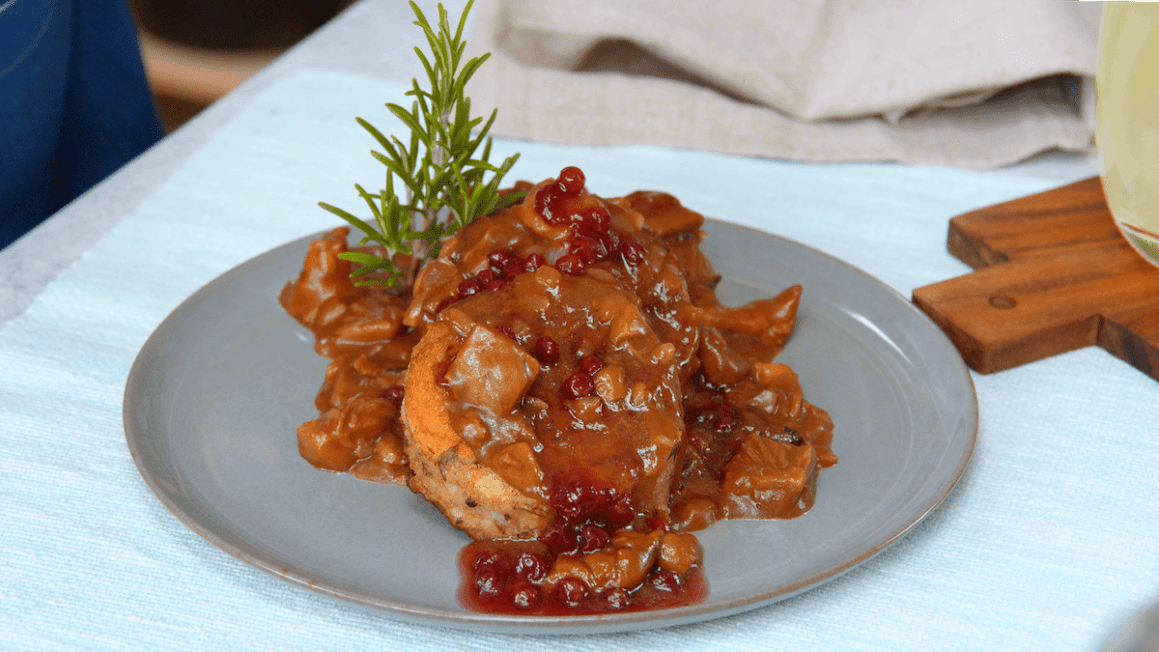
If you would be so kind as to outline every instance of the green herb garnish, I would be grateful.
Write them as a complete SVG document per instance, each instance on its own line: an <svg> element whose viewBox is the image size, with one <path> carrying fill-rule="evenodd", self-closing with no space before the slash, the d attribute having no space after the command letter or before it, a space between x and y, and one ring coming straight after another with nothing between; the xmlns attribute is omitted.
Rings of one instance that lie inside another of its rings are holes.
<svg viewBox="0 0 1159 652"><path fill-rule="evenodd" d="M361 117L356 120L374 137L386 152L372 151L372 155L387 168L385 188L373 195L355 183L355 187L372 212L377 228L341 209L322 202L318 205L343 219L366 234L361 243L377 242L387 250L388 256L346 251L338 257L360 265L351 275L354 279L379 270L388 271L389 278L361 279L355 285L395 285L404 272L392 260L392 253L411 255L410 277L422 260L436 257L443 240L478 217L519 201L526 193L497 194L500 181L518 159L518 154L507 158L498 168L488 163L492 140L486 134L497 116L495 110L475 135L471 133L484 119L470 117L470 99L464 96L465 84L490 54L471 59L460 70L459 66L466 43L461 37L473 0L464 10L455 33L451 33L446 10L439 4L439 30L436 34L415 2L409 3L417 18L414 24L423 29L431 49L430 59L418 47L414 48L430 79L430 91L421 89L416 78L407 94L415 99L409 111L393 103L385 106L411 130L409 146L394 136L388 138ZM405 202L395 193L395 175L406 189ZM482 155L473 158L482 143ZM493 176L485 182L487 172Z"/></svg>

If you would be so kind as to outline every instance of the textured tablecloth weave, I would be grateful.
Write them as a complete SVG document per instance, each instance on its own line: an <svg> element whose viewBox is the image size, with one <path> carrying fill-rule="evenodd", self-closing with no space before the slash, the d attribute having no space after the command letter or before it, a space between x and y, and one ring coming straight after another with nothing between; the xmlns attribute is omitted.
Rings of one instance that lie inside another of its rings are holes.
<svg viewBox="0 0 1159 652"><path fill-rule="evenodd" d="M551 639L479 634L408 624L298 588L237 561L191 532L166 510L141 480L126 447L121 417L122 394L132 361L150 333L182 300L221 273L265 250L337 223L316 201L355 206L354 181L379 188L380 169L367 153L373 143L352 120L356 114L391 128L383 102L401 100L402 87L364 78L310 71L272 85L0 333L0 648L7 650L134 649L195 650L402 650L435 649L504 650L681 650L1090 650L1115 622L1159 592L1159 435L1159 385L1098 349L1084 350L991 376L976 376L982 426L974 458L956 490L936 512L890 549L831 583L766 609L697 625L640 633ZM552 146L496 142L497 156L523 151L514 176L540 180L573 163L584 167L590 188L609 196L641 188L668 190L705 214L781 233L849 261L908 295L913 288L968 271L944 251L946 220L956 213L1057 185L1030 166L994 172L886 165L802 165L648 147L604 148Z"/></svg>

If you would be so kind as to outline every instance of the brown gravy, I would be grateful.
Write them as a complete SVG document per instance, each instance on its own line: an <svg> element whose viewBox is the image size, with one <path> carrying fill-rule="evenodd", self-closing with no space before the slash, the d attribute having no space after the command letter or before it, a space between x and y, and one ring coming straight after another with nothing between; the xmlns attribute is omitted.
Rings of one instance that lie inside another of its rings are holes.
<svg viewBox="0 0 1159 652"><path fill-rule="evenodd" d="M572 614L661 608L700 601L707 594L699 545L690 533L725 518L794 518L813 506L819 469L833 465L832 422L824 411L806 402L793 370L773 361L791 334L802 288L794 286L776 297L734 308L720 305L713 290L718 277L699 248L703 218L664 193L640 192L608 201L575 189L576 168L566 168L559 178L534 185L524 202L469 224L403 290L354 286L350 264L336 257L347 249L345 228L336 229L311 245L299 278L285 287L279 298L288 313L314 333L317 353L332 359L315 402L320 415L297 429L300 454L316 467L377 482L414 485L402 409L412 349L436 321L460 333L436 371L458 433L498 428L480 425L479 409L518 425L516 434L487 433L469 444L482 464L497 470L510 486L551 506L556 516L535 540L476 541L461 553L462 602L473 609L502 613Z"/></svg>

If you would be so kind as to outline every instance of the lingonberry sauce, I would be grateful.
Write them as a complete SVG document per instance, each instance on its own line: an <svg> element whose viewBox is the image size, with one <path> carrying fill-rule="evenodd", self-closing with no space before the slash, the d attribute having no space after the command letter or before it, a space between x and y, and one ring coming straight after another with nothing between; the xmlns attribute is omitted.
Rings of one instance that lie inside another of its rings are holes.
<svg viewBox="0 0 1159 652"><path fill-rule="evenodd" d="M594 393L594 383L592 379L588 374L581 372L577 372L565 380L561 390L565 399L573 400L590 396Z"/></svg>
<svg viewBox="0 0 1159 652"><path fill-rule="evenodd" d="M581 255L573 252L565 254L558 259L556 263L556 268L560 271L573 276L578 276L583 275L586 270L587 264L584 263Z"/></svg>
<svg viewBox="0 0 1159 652"><path fill-rule="evenodd" d="M579 369L589 376L593 376L599 372L603 367L605 363L595 354L583 357L578 362Z"/></svg>
<svg viewBox="0 0 1159 652"><path fill-rule="evenodd" d="M534 355L543 365L554 365L559 360L560 354L560 349L558 343L550 336L545 335L537 338L534 347Z"/></svg>
<svg viewBox="0 0 1159 652"><path fill-rule="evenodd" d="M635 588L613 587L600 591L594 590L576 577L564 577L552 586L521 577L519 560L526 554L527 542L491 542L479 541L467 545L460 554L459 565L461 576L459 600L467 608L481 612L515 615L564 616L619 613L661 609L696 604L707 596L708 586L701 568L695 568L681 576L669 571L655 569L647 575L642 584ZM509 561L496 561L496 553L503 555ZM545 558L554 557L549 554L532 553Z"/></svg>

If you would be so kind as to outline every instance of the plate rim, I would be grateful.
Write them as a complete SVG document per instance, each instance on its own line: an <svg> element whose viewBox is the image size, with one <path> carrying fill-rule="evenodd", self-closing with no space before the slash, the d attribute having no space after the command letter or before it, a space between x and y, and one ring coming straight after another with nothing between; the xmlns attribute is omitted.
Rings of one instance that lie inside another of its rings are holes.
<svg viewBox="0 0 1159 652"><path fill-rule="evenodd" d="M425 607L376 597L360 591L325 585L299 572L270 563L262 556L226 540L179 506L143 460L142 441L144 433L137 432L132 415L139 399L131 392L144 370L147 355L159 346L159 331L202 293L253 262L333 230L327 229L285 242L245 260L198 287L157 324L136 355L125 382L122 405L122 419L128 448L139 473L158 500L183 524L210 543L239 560L280 579L319 594L416 624L445 626L460 629L486 628L489 632L513 634L571 634L612 633L668 627L722 618L771 605L836 579L889 548L937 510L958 485L970 462L977 444L980 421L977 391L968 367L944 332L921 310L898 291L870 273L820 249L780 235L738 223L706 217L705 222L719 227L750 232L755 237L777 239L790 246L798 247L872 281L931 329L954 354L955 374L961 378L970 397L965 448L954 465L953 478L948 473L937 492L909 519L863 552L799 580L763 592L665 609L623 613L567 616L547 616L496 614ZM270 551L265 551L268 558L277 557Z"/></svg>

